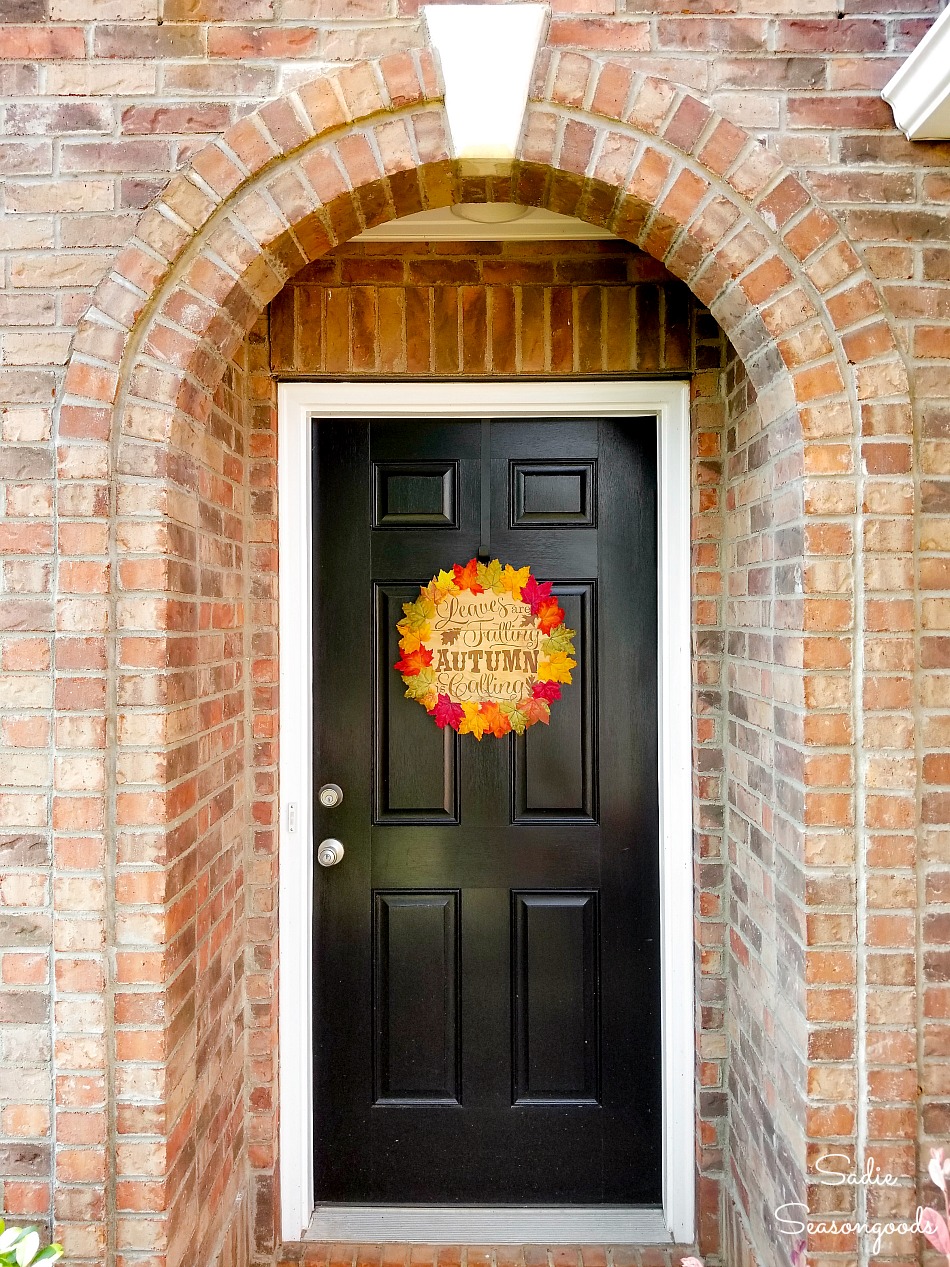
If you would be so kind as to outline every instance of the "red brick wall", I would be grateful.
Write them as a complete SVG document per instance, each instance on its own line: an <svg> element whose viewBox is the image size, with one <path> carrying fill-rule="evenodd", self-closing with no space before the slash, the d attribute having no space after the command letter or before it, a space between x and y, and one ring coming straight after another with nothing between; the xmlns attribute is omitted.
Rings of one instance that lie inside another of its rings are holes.
<svg viewBox="0 0 950 1267"><path fill-rule="evenodd" d="M806 817L800 786L807 781L804 765L815 760L801 751L800 689L795 670L794 635L780 609L796 592L795 576L804 549L801 497L784 495L778 468L793 455L797 435L786 417L764 426L753 385L733 353L728 369L727 499L723 568L728 589L726 604L727 784L729 991L727 1008L731 1032L729 1156L741 1208L751 1224L753 1244L765 1244L774 1234L770 1213L784 1202L806 1199L801 1161L808 1132L809 1062L804 1018L807 1013L806 947L847 945L853 957L853 920L832 927L824 937L805 934L803 909L808 872L798 825ZM853 779L848 753L843 769L836 763L816 781L847 786ZM854 1087L839 1084L832 1093L846 1104Z"/></svg>
<svg viewBox="0 0 950 1267"><path fill-rule="evenodd" d="M714 322L658 262L618 242L351 244L311 264L297 274L271 307L272 364L275 372L284 377L321 374L490 375L684 372L696 368L694 321L703 343L698 362L713 365L719 360L721 338Z"/></svg>
<svg viewBox="0 0 950 1267"><path fill-rule="evenodd" d="M425 42L412 13L276 0L121 0L0 0L0 85L5 94L2 336L0 675L0 829L11 872L0 881L3 1001L17 1022L3 1034L0 1127L7 1204L41 1213L53 1205L47 1162L56 1155L56 1224L75 1258L162 1259L145 1244L187 1172L191 1115L208 1103L179 1056L218 1016L188 983L220 893L222 949L235 822L216 816L204 776L218 761L208 733L178 731L219 654L210 631L190 644L176 632L177 613L234 607L231 528L215 527L216 499L248 481L244 536L256 561L246 599L260 617L240 655L261 658L239 757L258 799L243 830L253 847L246 886L248 1052L260 1094L249 1106L251 1162L267 1175L273 1142L273 699L273 439L260 331L247 345L250 442L240 480L224 439L205 440L216 382L249 323L295 269L372 217L512 189L503 178L489 190L442 161L431 70L396 58L376 82L360 71L227 132L226 148L202 153L194 179L176 181L96 298L98 316L74 338L80 316L143 206L228 121L310 79L322 67ZM727 1100L750 1148L727 1181L763 1256L777 1252L764 1225L772 1192L797 1183L822 1146L865 1153L908 1178L889 1198L913 1209L918 1143L938 1142L947 1125L948 997L944 956L948 854L946 519L946 147L901 139L876 91L933 17L932 6L857 0L845 10L711 13L557 10L549 34L553 48L619 52L595 79L584 57L543 62L515 196L611 222L687 280L729 332L758 395L754 410L736 386L727 444L711 425L696 459L702 513L724 516L724 596L696 596L710 695L730 689L730 858L720 859L714 805L702 812L704 865L729 871L731 941L722 947L702 918L704 1007L725 1009L735 1064ZM761 544L742 516L759 498L803 529L781 568L739 554ZM179 755L198 736L198 765L159 765L138 784L120 783L121 763L141 749ZM126 995L142 995L144 1033L154 1035L155 1059L140 1056L132 1028L114 1028ZM161 664L145 674L124 671L123 635L154 639ZM121 931L125 951L163 979L140 990L120 980L112 950ZM261 188L205 229L209 209L267 163ZM123 580L127 532L146 522L154 534ZM911 371L917 430L913 428L891 330ZM221 957L223 1016L243 989ZM145 911L125 869L160 885ZM116 1147L126 1093L140 1131ZM765 763L770 711L790 727ZM847 1260L854 1247L842 1237L812 1247ZM735 471L718 506L712 462ZM756 825L773 851L774 877L758 860ZM136 696L130 677L154 683L159 699ZM133 1218L140 1192L154 1202L155 1217ZM845 1190L811 1185L815 1208ZM220 583L220 593L191 590L196 573ZM143 863L126 852L132 837L150 843ZM216 1199L223 1227L229 1191L222 1179ZM700 1053L715 1065L725 1050L711 1041ZM897 1258L915 1254L908 1241L886 1246ZM633 66L662 82L630 84ZM702 1136L709 1164L723 1140ZM300 165L277 158L308 144ZM711 549L701 565L716 585ZM192 959L174 957L194 937Z"/></svg>
<svg viewBox="0 0 950 1267"><path fill-rule="evenodd" d="M278 820L278 739L277 432L276 381L271 368L268 312L263 313L246 342L246 395L249 432L249 603L247 612L252 660L251 711L253 778L253 802L247 893L248 913L246 954L247 1040L246 1101L247 1105L250 1226L257 1259L267 1259L279 1242L279 1162L277 1145L279 1074L277 1056L279 966L277 940Z"/></svg>
<svg viewBox="0 0 950 1267"><path fill-rule="evenodd" d="M119 554L118 739L115 856L106 874L116 897L105 942L116 945L114 1050L105 1052L106 1071L115 1078L106 1126L116 1157L106 1148L106 1192L114 1183L116 1220L105 1228L118 1254L137 1257L166 1254L171 1261L215 1257L227 1212L246 1191L246 956L248 933L248 826L252 812L252 649L247 629L251 581L248 529L251 516L246 357L227 372L200 428L186 424L176 429L158 485L142 483L155 472L145 415L131 419L122 449L117 497ZM155 603L167 604L168 637L149 635ZM170 1207L179 1213L171 1227L151 1216ZM153 946L154 930L165 924L165 944ZM161 781L162 795L138 790Z"/></svg>

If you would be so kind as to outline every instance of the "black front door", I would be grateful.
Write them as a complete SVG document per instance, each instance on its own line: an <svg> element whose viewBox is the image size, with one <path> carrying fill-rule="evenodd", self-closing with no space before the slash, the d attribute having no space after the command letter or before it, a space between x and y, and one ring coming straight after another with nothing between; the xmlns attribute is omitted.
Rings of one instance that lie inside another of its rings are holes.
<svg viewBox="0 0 950 1267"><path fill-rule="evenodd" d="M338 866L315 869L315 1181L317 1202L537 1204L658 1204L661 1172L660 1016L657 767L656 420L591 418L565 421L320 421L314 424L315 782L340 784L345 800L330 810L315 801L315 838L337 837L346 849ZM395 669L402 609L436 573L481 551L550 582L576 636L577 668L545 725L500 738L443 731L405 691Z"/></svg>

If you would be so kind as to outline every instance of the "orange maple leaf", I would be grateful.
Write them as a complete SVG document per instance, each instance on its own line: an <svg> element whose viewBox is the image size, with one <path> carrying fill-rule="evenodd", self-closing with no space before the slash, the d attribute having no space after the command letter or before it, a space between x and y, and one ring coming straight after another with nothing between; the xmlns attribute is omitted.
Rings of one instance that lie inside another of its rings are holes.
<svg viewBox="0 0 950 1267"><path fill-rule="evenodd" d="M530 697L526 697L519 702L519 710L526 716L528 726L540 721L547 725L550 719L550 707L546 700Z"/></svg>
<svg viewBox="0 0 950 1267"><path fill-rule="evenodd" d="M430 601L435 608L445 595L445 591L440 588L434 580L428 584L430 585L420 588L420 595Z"/></svg>
<svg viewBox="0 0 950 1267"><path fill-rule="evenodd" d="M486 701L481 703L480 715L485 725L485 730L497 737L502 737L512 729L509 717L502 711L498 703L491 701Z"/></svg>
<svg viewBox="0 0 950 1267"><path fill-rule="evenodd" d="M539 626L542 632L547 634L564 622L564 613L553 596L541 600L538 607Z"/></svg>
<svg viewBox="0 0 950 1267"><path fill-rule="evenodd" d="M419 673L422 668L430 666L433 658L432 650L421 647L415 650L403 653L402 657L393 667L404 676L413 676Z"/></svg>
<svg viewBox="0 0 950 1267"><path fill-rule="evenodd" d="M468 590L475 594L484 593L484 587L477 582L477 559L473 557L464 567L458 564L453 565L455 581L460 590Z"/></svg>

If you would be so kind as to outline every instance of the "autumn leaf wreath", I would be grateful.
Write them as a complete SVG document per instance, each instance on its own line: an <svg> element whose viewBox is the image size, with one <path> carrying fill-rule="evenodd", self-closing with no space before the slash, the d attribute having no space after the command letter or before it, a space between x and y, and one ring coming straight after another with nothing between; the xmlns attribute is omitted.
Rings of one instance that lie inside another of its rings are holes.
<svg viewBox="0 0 950 1267"><path fill-rule="evenodd" d="M573 631L566 626L564 612L552 594L552 582L538 583L527 567L516 569L495 559L485 565L474 558L464 565L454 564L450 570L442 570L420 589L419 598L403 605L404 618L397 623L401 656L394 666L406 686L405 697L419 701L441 729L448 726L460 734L472 734L479 742L484 733L502 737L512 731L520 734L537 722L549 724L551 703L561 698L561 684L571 684L571 669L576 667ZM449 598L458 597L457 610L465 596L493 595L504 598L504 612L519 611L519 622L538 649L524 662L525 672L517 698L474 697L455 699L450 689L441 690L434 656L458 638L459 633L445 613L454 609ZM434 623L441 631L433 634Z"/></svg>

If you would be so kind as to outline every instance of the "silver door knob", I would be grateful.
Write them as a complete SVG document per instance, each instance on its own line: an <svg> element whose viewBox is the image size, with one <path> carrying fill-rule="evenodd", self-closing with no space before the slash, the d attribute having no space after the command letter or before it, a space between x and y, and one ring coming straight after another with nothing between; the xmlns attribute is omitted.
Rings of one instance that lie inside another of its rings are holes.
<svg viewBox="0 0 950 1267"><path fill-rule="evenodd" d="M328 838L320 842L317 851L317 860L322 867L330 867L339 863L344 855L344 847L340 841L332 838Z"/></svg>

